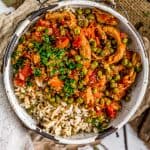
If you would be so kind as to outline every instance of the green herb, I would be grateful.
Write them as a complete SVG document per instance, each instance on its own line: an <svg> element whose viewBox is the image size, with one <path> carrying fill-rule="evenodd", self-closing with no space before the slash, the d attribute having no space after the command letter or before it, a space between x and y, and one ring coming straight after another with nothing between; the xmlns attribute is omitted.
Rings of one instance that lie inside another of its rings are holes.
<svg viewBox="0 0 150 150"><path fill-rule="evenodd" d="M32 86L33 85L30 78L27 78L26 84L28 85L26 86Z"/></svg>
<svg viewBox="0 0 150 150"><path fill-rule="evenodd" d="M41 76L41 70L39 68L35 68L34 71L34 76L38 77Z"/></svg>
<svg viewBox="0 0 150 150"><path fill-rule="evenodd" d="M75 81L76 80L72 79L69 78L65 80L65 84L63 89L66 94L66 96L70 96L74 94L74 89L73 84Z"/></svg>
<svg viewBox="0 0 150 150"><path fill-rule="evenodd" d="M16 50L14 51L13 52L11 57L15 59L17 55L18 57L20 53L20 52Z"/></svg>
<svg viewBox="0 0 150 150"><path fill-rule="evenodd" d="M22 35L19 40L19 43L23 43L25 39L24 35L23 37Z"/></svg>
<svg viewBox="0 0 150 150"><path fill-rule="evenodd" d="M72 70L76 68L77 67L75 62L74 62L71 60L70 60L66 62L67 67Z"/></svg>
<svg viewBox="0 0 150 150"><path fill-rule="evenodd" d="M44 34L43 37L44 42L52 44L55 40L56 39L52 36L50 36L46 34Z"/></svg>
<svg viewBox="0 0 150 150"><path fill-rule="evenodd" d="M16 73L19 69L20 68L23 66L24 62L25 59L21 57L21 59L20 57L14 65L13 63L13 67L15 70Z"/></svg>

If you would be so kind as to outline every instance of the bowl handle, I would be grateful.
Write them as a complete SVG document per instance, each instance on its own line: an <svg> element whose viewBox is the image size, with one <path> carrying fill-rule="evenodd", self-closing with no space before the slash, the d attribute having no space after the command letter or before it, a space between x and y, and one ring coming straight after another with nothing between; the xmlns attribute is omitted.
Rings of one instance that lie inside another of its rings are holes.
<svg viewBox="0 0 150 150"><path fill-rule="evenodd" d="M58 4L52 4L46 7L41 8L31 13L31 14L28 19L31 21L37 17L41 15L42 15L42 14L47 12L47 10L52 9L58 6Z"/></svg>

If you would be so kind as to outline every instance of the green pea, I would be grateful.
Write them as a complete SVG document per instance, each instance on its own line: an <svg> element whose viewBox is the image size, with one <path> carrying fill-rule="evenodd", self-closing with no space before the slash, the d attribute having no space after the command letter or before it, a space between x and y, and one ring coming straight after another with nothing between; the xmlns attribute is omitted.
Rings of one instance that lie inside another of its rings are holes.
<svg viewBox="0 0 150 150"><path fill-rule="evenodd" d="M90 123L92 122L92 119L91 118L87 118L87 122Z"/></svg>
<svg viewBox="0 0 150 150"><path fill-rule="evenodd" d="M102 115L98 117L99 122L102 123L104 120L105 119L104 116L103 117Z"/></svg>
<svg viewBox="0 0 150 150"><path fill-rule="evenodd" d="M77 9L76 12L80 15L82 15L83 11L81 8Z"/></svg>
<svg viewBox="0 0 150 150"><path fill-rule="evenodd" d="M112 48L109 49L110 53L114 53L114 49Z"/></svg>
<svg viewBox="0 0 150 150"><path fill-rule="evenodd" d="M130 61L127 65L128 68L131 68L132 67L132 63Z"/></svg>
<svg viewBox="0 0 150 150"><path fill-rule="evenodd" d="M129 61L127 60L129 59L124 58L122 61L122 65L127 66Z"/></svg>
<svg viewBox="0 0 150 150"><path fill-rule="evenodd" d="M111 69L115 70L113 69L115 69L115 65L111 65Z"/></svg>
<svg viewBox="0 0 150 150"><path fill-rule="evenodd" d="M119 81L120 79L121 78L119 74L115 76L114 79L115 81Z"/></svg>
<svg viewBox="0 0 150 150"><path fill-rule="evenodd" d="M101 78L103 74L102 71L99 70L98 73L98 77Z"/></svg>
<svg viewBox="0 0 150 150"><path fill-rule="evenodd" d="M115 83L115 80L113 79L109 82L111 83Z"/></svg>
<svg viewBox="0 0 150 150"><path fill-rule="evenodd" d="M104 98L100 99L100 104L103 105L105 104L105 100L103 99Z"/></svg>
<svg viewBox="0 0 150 150"><path fill-rule="evenodd" d="M90 14L91 13L91 9L87 8L85 10L85 14Z"/></svg>
<svg viewBox="0 0 150 150"><path fill-rule="evenodd" d="M109 99L107 99L106 104L106 105L110 105L111 104L111 100Z"/></svg>
<svg viewBox="0 0 150 150"><path fill-rule="evenodd" d="M50 101L51 99L51 95L46 95L46 99Z"/></svg>
<svg viewBox="0 0 150 150"><path fill-rule="evenodd" d="M88 71L87 68L83 67L82 71L83 75L86 75Z"/></svg>
<svg viewBox="0 0 150 150"><path fill-rule="evenodd" d="M127 102L131 101L130 100L130 96L126 96L124 100Z"/></svg>
<svg viewBox="0 0 150 150"><path fill-rule="evenodd" d="M110 83L110 88L114 88L117 87L117 84L113 82Z"/></svg>
<svg viewBox="0 0 150 150"><path fill-rule="evenodd" d="M101 48L97 48L97 53L100 54L101 54L102 50Z"/></svg>
<svg viewBox="0 0 150 150"><path fill-rule="evenodd" d="M84 27L88 27L89 23L88 19L84 19Z"/></svg>
<svg viewBox="0 0 150 150"><path fill-rule="evenodd" d="M111 41L112 44L116 44L116 41L114 40Z"/></svg>
<svg viewBox="0 0 150 150"><path fill-rule="evenodd" d="M86 17L90 20L94 20L95 18L96 17L92 14L90 14Z"/></svg>
<svg viewBox="0 0 150 150"><path fill-rule="evenodd" d="M68 104L72 104L74 100L73 98L69 98L67 102Z"/></svg>
<svg viewBox="0 0 150 150"><path fill-rule="evenodd" d="M87 105L85 105L85 108L89 108L89 106Z"/></svg>
<svg viewBox="0 0 150 150"><path fill-rule="evenodd" d="M142 65L139 65L135 66L134 70L138 73L142 70Z"/></svg>
<svg viewBox="0 0 150 150"><path fill-rule="evenodd" d="M105 92L106 97L107 96L109 96L109 91L107 89Z"/></svg>
<svg viewBox="0 0 150 150"><path fill-rule="evenodd" d="M79 20L78 23L79 26L82 27L84 26L84 20Z"/></svg>
<svg viewBox="0 0 150 150"><path fill-rule="evenodd" d="M80 61L81 60L81 56L77 55L76 54L75 59L76 61Z"/></svg>
<svg viewBox="0 0 150 150"><path fill-rule="evenodd" d="M106 73L108 73L108 75L111 71L111 70L110 66L106 66L105 69L106 69Z"/></svg>
<svg viewBox="0 0 150 150"><path fill-rule="evenodd" d="M64 97L64 101L67 102L68 101L68 97Z"/></svg>
<svg viewBox="0 0 150 150"><path fill-rule="evenodd" d="M94 88L93 90L93 94L96 94L98 92L97 88Z"/></svg>
<svg viewBox="0 0 150 150"><path fill-rule="evenodd" d="M106 44L106 46L107 48L111 48L111 42L109 40Z"/></svg>
<svg viewBox="0 0 150 150"><path fill-rule="evenodd" d="M96 103L99 103L100 99L96 99Z"/></svg>
<svg viewBox="0 0 150 150"><path fill-rule="evenodd" d="M56 103L59 104L60 103L60 99L56 99Z"/></svg>
<svg viewBox="0 0 150 150"><path fill-rule="evenodd" d="M95 52L97 52L97 47L92 47L92 51Z"/></svg>
<svg viewBox="0 0 150 150"><path fill-rule="evenodd" d="M29 48L33 48L34 44L30 42L28 45Z"/></svg>
<svg viewBox="0 0 150 150"><path fill-rule="evenodd" d="M60 33L63 37L66 33L65 29L64 28L63 30L60 31Z"/></svg>
<svg viewBox="0 0 150 150"><path fill-rule="evenodd" d="M96 69L98 67L98 63L99 62L95 61L91 64L91 68L94 69Z"/></svg>
<svg viewBox="0 0 150 150"><path fill-rule="evenodd" d="M108 75L107 74L107 78L110 82L112 80L112 76Z"/></svg>
<svg viewBox="0 0 150 150"><path fill-rule="evenodd" d="M85 101L81 98L78 98L77 101L80 105L81 104Z"/></svg>
<svg viewBox="0 0 150 150"><path fill-rule="evenodd" d="M73 83L71 83L72 88L76 88L77 87L76 82L75 80Z"/></svg>
<svg viewBox="0 0 150 150"><path fill-rule="evenodd" d="M75 35L79 35L80 33L80 28L75 28L74 31Z"/></svg>
<svg viewBox="0 0 150 150"><path fill-rule="evenodd" d="M55 98L53 97L50 99L48 100L52 103L55 103Z"/></svg>
<svg viewBox="0 0 150 150"><path fill-rule="evenodd" d="M114 88L113 91L114 93L118 93L119 91L119 89L118 88Z"/></svg>
<svg viewBox="0 0 150 150"><path fill-rule="evenodd" d="M123 41L124 44L127 44L128 42L128 38L124 38Z"/></svg>
<svg viewBox="0 0 150 150"><path fill-rule="evenodd" d="M81 81L80 80L78 88L81 89L84 87L84 83L85 82Z"/></svg>
<svg viewBox="0 0 150 150"><path fill-rule="evenodd" d="M38 28L37 26L37 31L40 32L43 30L43 27L39 26Z"/></svg>
<svg viewBox="0 0 150 150"><path fill-rule="evenodd" d="M95 40L94 39L90 39L90 44L92 47L96 47L97 45Z"/></svg>
<svg viewBox="0 0 150 150"><path fill-rule="evenodd" d="M51 104L56 107L59 105L56 103Z"/></svg>
<svg viewBox="0 0 150 150"><path fill-rule="evenodd" d="M80 70L82 68L82 64L79 63L77 64L76 65L77 70Z"/></svg>
<svg viewBox="0 0 150 150"><path fill-rule="evenodd" d="M100 54L100 56L104 57L105 55L106 57L106 53L107 54L105 50L102 50Z"/></svg>
<svg viewBox="0 0 150 150"><path fill-rule="evenodd" d="M59 78L62 80L66 79L68 77L65 75L61 75Z"/></svg>

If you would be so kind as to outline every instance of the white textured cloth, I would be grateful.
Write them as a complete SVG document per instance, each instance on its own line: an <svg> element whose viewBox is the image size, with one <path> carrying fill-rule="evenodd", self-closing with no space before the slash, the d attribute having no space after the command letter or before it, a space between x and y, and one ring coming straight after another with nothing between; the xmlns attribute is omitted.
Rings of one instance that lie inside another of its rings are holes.
<svg viewBox="0 0 150 150"><path fill-rule="evenodd" d="M27 129L25 129L19 120L16 116L9 103L3 87L2 76L0 72L0 150L33 150L33 145L29 134ZM37 2L33 0L26 0L24 4L15 11L9 15L5 14L0 15L0 60L0 64L2 63L3 53L12 34L18 23L30 13L38 8L39 6Z"/></svg>
<svg viewBox="0 0 150 150"><path fill-rule="evenodd" d="M30 137L28 134L27 130L23 127L21 123L14 113L10 106L9 101L8 103L7 97L5 93L2 81L2 76L0 73L0 150L33 150L32 142L31 141Z"/></svg>

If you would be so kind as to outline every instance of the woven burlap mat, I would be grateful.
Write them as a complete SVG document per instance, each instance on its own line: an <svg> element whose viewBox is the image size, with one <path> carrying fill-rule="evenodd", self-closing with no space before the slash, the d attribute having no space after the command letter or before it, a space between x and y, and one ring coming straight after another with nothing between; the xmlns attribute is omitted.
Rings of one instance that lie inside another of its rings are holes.
<svg viewBox="0 0 150 150"><path fill-rule="evenodd" d="M39 9L39 3L35 0L25 0L25 2L17 9L12 13L10 14L4 14L0 15L0 41L0 65L2 65L2 60L5 50L6 47L13 33L19 22L25 18L28 15L35 10ZM127 0L123 1L118 1L117 4L117 10L124 15L126 15L126 13L122 7L123 6L127 12L129 17L129 19L136 27L142 35L148 37L150 40L150 3L146 0ZM36 135L31 133L31 135L36 150L40 150L53 149L55 150L60 149L73 149L73 147L76 149L76 146L71 146L67 146L55 144L54 142ZM142 104L132 119L138 118L150 105L150 89L148 89L148 91ZM149 46L149 42L147 38L144 37L145 44L148 51ZM49 0L50 3L53 0Z"/></svg>

